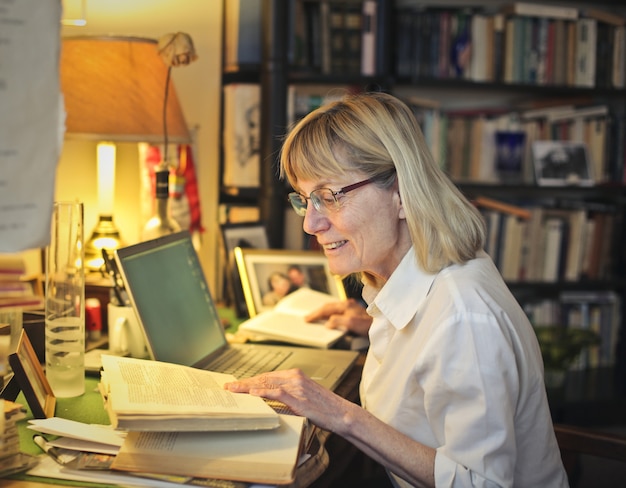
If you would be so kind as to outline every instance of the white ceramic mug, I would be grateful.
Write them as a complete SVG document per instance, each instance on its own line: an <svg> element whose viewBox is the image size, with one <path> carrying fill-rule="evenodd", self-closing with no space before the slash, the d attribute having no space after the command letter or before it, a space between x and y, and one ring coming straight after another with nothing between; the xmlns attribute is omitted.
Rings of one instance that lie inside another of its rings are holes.
<svg viewBox="0 0 626 488"><path fill-rule="evenodd" d="M135 312L133 307L129 306L119 306L109 303L107 307L108 315L108 327L109 349L111 354L123 356L128 355L135 358L145 358L147 355L145 340Z"/></svg>

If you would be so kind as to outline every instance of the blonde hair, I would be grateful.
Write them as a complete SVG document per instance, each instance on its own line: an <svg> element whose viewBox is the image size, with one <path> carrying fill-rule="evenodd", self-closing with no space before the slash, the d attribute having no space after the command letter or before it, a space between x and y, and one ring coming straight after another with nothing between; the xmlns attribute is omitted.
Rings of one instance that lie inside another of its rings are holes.
<svg viewBox="0 0 626 488"><path fill-rule="evenodd" d="M341 100L329 103L310 113L295 125L287 136L281 149L280 174L296 189L299 179L313 179L328 178L356 171L376 180L379 186L389 188L397 180L400 197L405 211L408 228L418 263L425 271L436 272L453 263L461 264L473 258L484 245L485 235L484 222L480 214L441 170L430 153L416 119L405 103L387 93L369 92L355 95L347 95Z"/></svg>

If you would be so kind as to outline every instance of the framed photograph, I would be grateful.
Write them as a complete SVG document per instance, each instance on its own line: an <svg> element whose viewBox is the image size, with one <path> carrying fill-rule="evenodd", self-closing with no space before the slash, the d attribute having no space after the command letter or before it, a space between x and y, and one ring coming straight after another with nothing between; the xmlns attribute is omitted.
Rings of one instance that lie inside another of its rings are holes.
<svg viewBox="0 0 626 488"><path fill-rule="evenodd" d="M247 317L249 313L246 301L238 268L235 261L234 250L237 247L248 249L261 249L265 250L269 248L269 244L266 227L263 222L248 222L244 223L232 223L222 224L220 227L222 238L223 257L225 265L225 278L228 295L238 317Z"/></svg>
<svg viewBox="0 0 626 488"><path fill-rule="evenodd" d="M49 418L54 416L55 411L56 399L44 373L44 372L26 333L23 329L15 352L9 355L9 364L13 370L14 376L12 382L17 381L19 387L23 393L33 414L34 418Z"/></svg>
<svg viewBox="0 0 626 488"><path fill-rule="evenodd" d="M236 247L234 251L235 259L241 280L246 304L250 318L254 316L260 312L274 307L279 299L301 287L306 287L335 296L339 299L345 299L346 295L342 280L339 276L333 275L330 271L327 259L323 254L317 251L269 250L264 250Z"/></svg>
<svg viewBox="0 0 626 488"><path fill-rule="evenodd" d="M537 185L542 186L550 186L579 185L588 186L593 185L593 179L592 168L586 144L581 142L540 140L532 142L532 155Z"/></svg>

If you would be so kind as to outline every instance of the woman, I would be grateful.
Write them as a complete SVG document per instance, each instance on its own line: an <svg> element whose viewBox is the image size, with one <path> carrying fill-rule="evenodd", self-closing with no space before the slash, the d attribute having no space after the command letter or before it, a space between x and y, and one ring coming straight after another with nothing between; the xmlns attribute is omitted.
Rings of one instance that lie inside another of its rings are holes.
<svg viewBox="0 0 626 488"><path fill-rule="evenodd" d="M319 426L343 436L385 467L395 486L568 486L553 429L543 381L542 361L536 338L528 319L503 282L491 259L482 251L485 230L480 215L445 176L430 155L415 119L406 105L386 93L366 93L326 105L301 120L286 138L281 155L281 173L298 192L289 195L295 211L304 217L303 230L315 236L327 256L331 272L342 275L359 272L364 285L363 296L373 319L369 332L370 344L360 387L362 408L341 398L294 370L270 373L226 385L228 389L281 401Z"/></svg>
<svg viewBox="0 0 626 488"><path fill-rule="evenodd" d="M274 306L283 298L291 292L295 291L296 287L292 283L287 275L284 273L276 271L277 272L272 272L268 278L268 285L269 291L263 295L262 300L263 305L268 306Z"/></svg>

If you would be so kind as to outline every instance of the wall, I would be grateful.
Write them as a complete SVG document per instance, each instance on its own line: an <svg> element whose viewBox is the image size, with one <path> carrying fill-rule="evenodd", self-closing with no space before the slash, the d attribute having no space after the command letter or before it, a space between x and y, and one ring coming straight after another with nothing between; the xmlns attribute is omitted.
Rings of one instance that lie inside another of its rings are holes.
<svg viewBox="0 0 626 488"><path fill-rule="evenodd" d="M219 155L219 126L222 21L222 0L87 0L87 25L83 27L63 26L62 36L104 35L135 36L157 39L165 34L180 31L188 33L192 37L199 59L193 64L172 70L173 80L188 126L196 130L195 144L196 148L195 162L198 175L204 232L200 252L201 260L212 291L216 291L216 262L218 254L217 208ZM55 198L59 200L78 199L85 203L85 233L87 237L97 222L96 187L96 143L66 140L58 167ZM138 241L144 223L133 210L139 207L139 167L137 145L125 143L117 146L118 161L116 175L115 221L126 243L130 244Z"/></svg>

